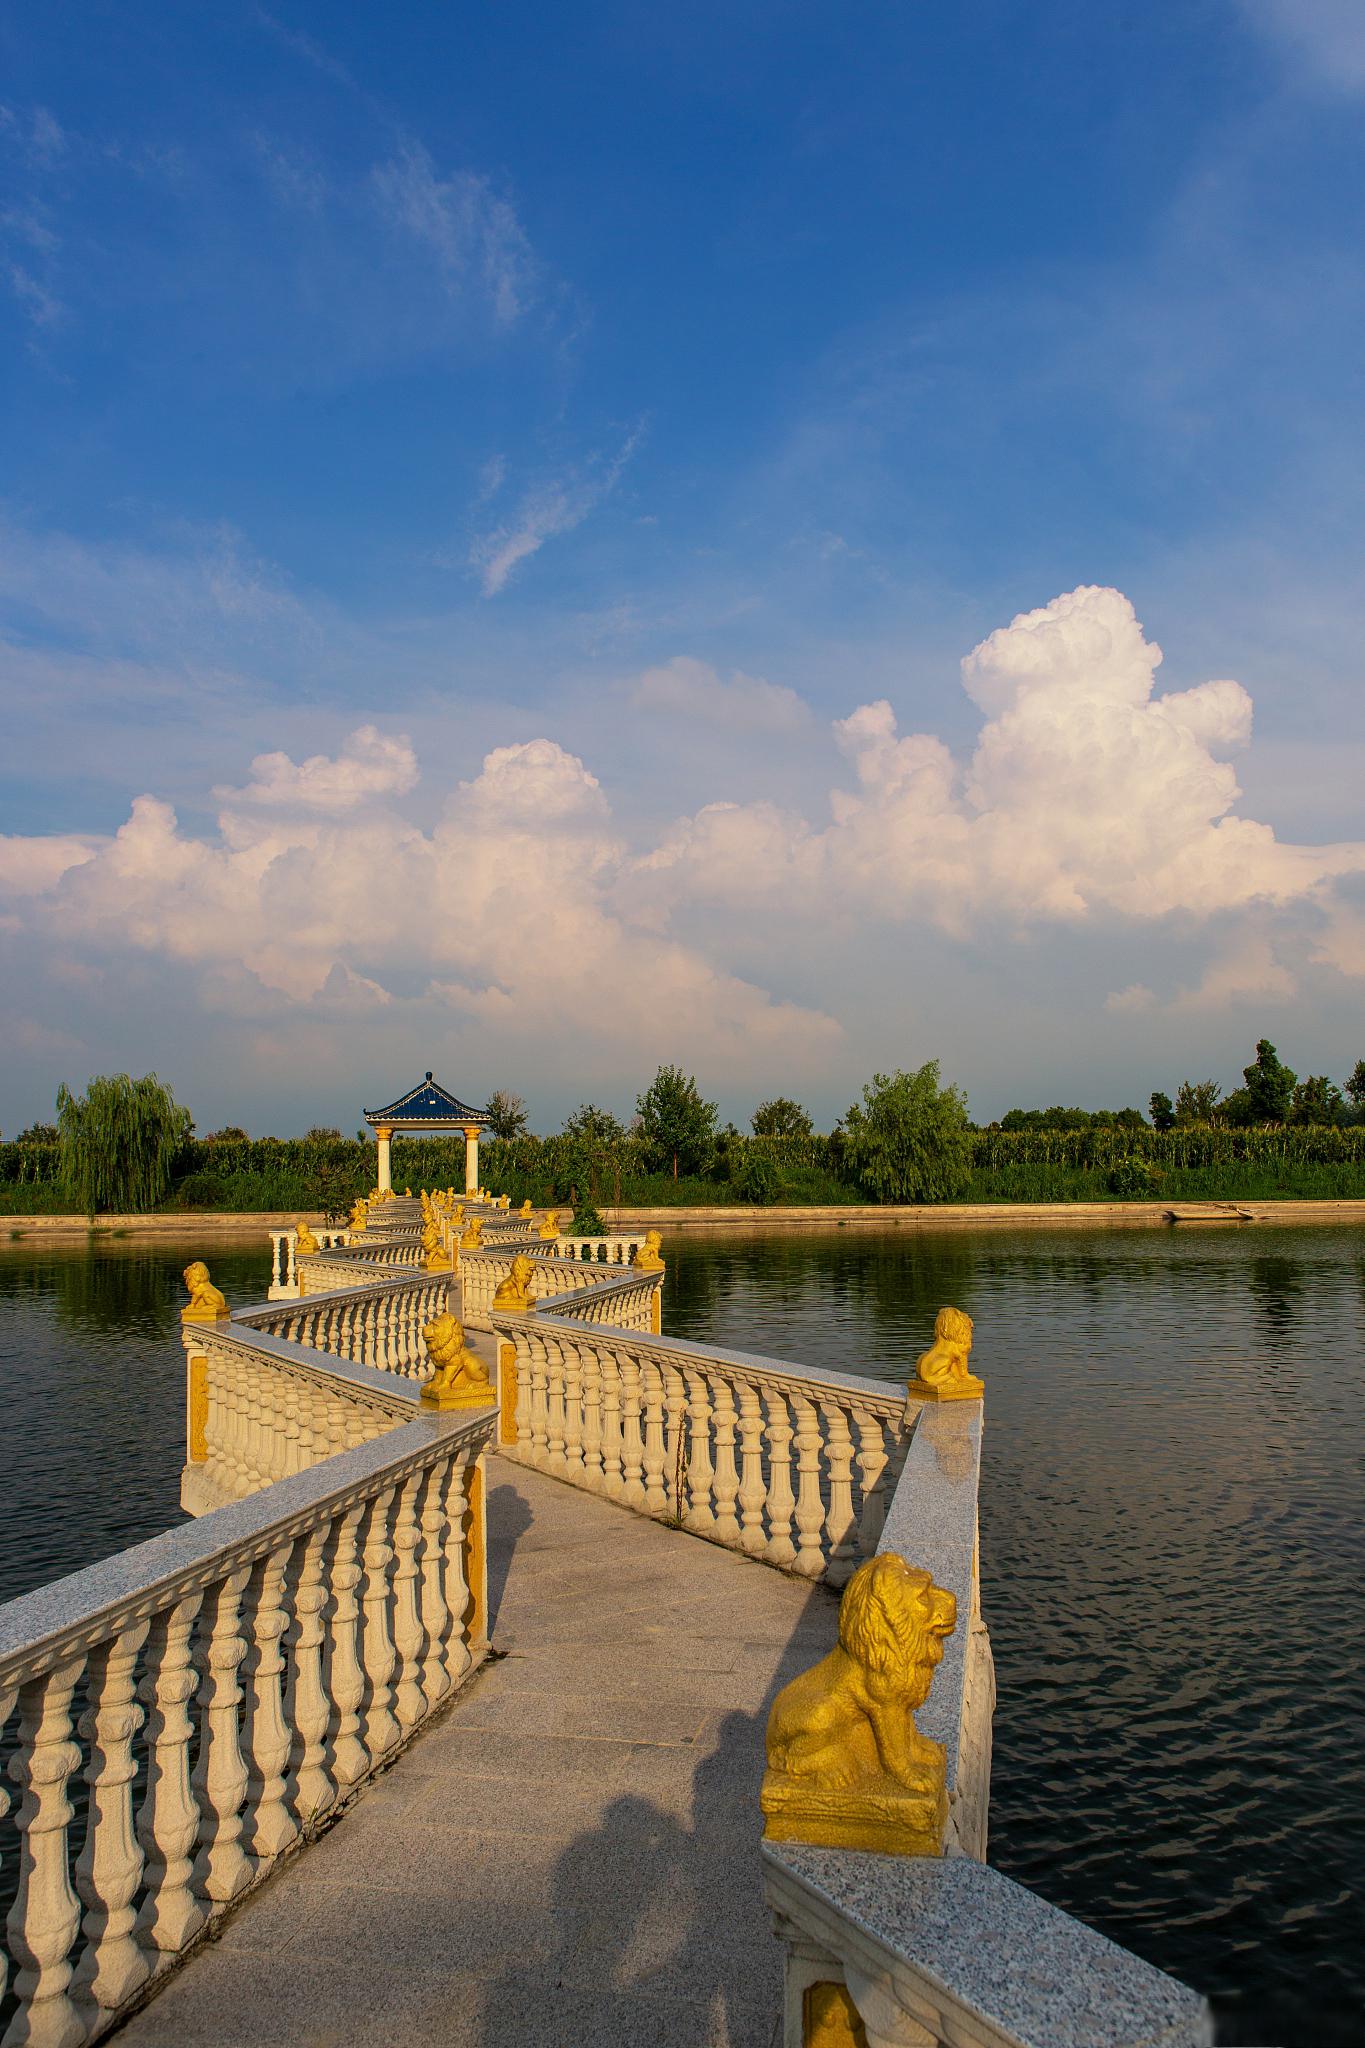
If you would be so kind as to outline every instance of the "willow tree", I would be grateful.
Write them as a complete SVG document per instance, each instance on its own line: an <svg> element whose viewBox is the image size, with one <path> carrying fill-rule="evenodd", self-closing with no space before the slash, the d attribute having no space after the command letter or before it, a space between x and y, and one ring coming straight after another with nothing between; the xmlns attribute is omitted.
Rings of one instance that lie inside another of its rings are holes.
<svg viewBox="0 0 1365 2048"><path fill-rule="evenodd" d="M63 1178L79 1208L92 1218L98 1211L139 1212L153 1209L166 1195L175 1154L191 1130L188 1112L176 1103L170 1089L151 1074L135 1080L127 1075L92 1077L83 1095L75 1095L63 1085L56 1095Z"/></svg>
<svg viewBox="0 0 1365 2048"><path fill-rule="evenodd" d="M876 1200L886 1203L927 1203L953 1200L964 1192L970 1177L971 1143L967 1098L959 1088L941 1085L939 1062L933 1059L914 1072L898 1071L890 1076L878 1074L864 1087L862 1104L852 1105L843 1118L845 1164L854 1179Z"/></svg>

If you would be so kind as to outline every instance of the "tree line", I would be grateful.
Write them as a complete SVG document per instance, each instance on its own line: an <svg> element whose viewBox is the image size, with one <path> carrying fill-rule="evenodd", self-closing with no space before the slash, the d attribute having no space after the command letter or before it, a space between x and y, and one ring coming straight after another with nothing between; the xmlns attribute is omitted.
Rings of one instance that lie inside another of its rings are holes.
<svg viewBox="0 0 1365 2048"><path fill-rule="evenodd" d="M597 1204L731 1201L751 1204L1103 1198L1204 1193L1238 1195L1359 1193L1365 1164L1365 1059L1340 1089L1320 1075L1301 1082L1263 1038L1238 1090L1224 1098L1213 1082L1181 1084L1174 1101L1154 1093L1150 1122L1136 1110L1013 1110L984 1129L971 1121L965 1092L943 1082L938 1061L874 1076L827 1135L792 1097L772 1097L754 1108L748 1134L722 1121L692 1074L665 1064L638 1097L629 1124L600 1104L583 1103L549 1136L532 1135L524 1099L505 1089L490 1097L481 1175L493 1190L572 1204L592 1229ZM186 1208L339 1210L374 1181L372 1134L317 1126L299 1139L252 1138L238 1125L195 1136L192 1117L155 1075L94 1077L82 1094L59 1090L56 1124L35 1124L0 1149L1 1198L11 1212L64 1198L86 1214L156 1209L171 1199ZM463 1184L463 1139L397 1137L393 1145L397 1183Z"/></svg>

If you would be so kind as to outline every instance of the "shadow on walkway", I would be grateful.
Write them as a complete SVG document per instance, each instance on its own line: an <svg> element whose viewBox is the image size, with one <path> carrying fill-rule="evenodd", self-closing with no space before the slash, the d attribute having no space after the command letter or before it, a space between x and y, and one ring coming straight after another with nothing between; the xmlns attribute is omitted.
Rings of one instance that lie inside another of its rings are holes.
<svg viewBox="0 0 1365 2048"><path fill-rule="evenodd" d="M492 1638L517 1542L532 1526L534 1519L532 1510L513 1484L504 1483L490 1488L487 1498L487 1569L488 1633Z"/></svg>
<svg viewBox="0 0 1365 2048"><path fill-rule="evenodd" d="M781 1686L821 1654L797 1634L784 1650L762 1703L755 1713L732 1709L720 1722L718 1738L694 1767L685 1818L636 1793L622 1793L606 1808L600 1825L576 1837L555 1865L552 1906L553 1939L548 1951L515 1966L488 1987L479 2048L507 2048L530 2041L600 2048L628 2039L659 2048L774 2048L780 2040L782 1954L777 1941L755 1943L755 1927L767 1918L761 1899L759 1793L768 1709Z"/></svg>

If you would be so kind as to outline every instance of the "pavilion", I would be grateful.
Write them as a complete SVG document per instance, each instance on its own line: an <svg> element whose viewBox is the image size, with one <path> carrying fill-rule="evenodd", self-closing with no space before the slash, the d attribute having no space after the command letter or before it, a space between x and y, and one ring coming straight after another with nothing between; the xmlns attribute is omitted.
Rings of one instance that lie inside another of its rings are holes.
<svg viewBox="0 0 1365 2048"><path fill-rule="evenodd" d="M487 1114L459 1100L434 1080L430 1069L422 1082L385 1108L364 1110L364 1119L375 1131L378 1150L378 1186L381 1191L392 1189L391 1140L395 1131L426 1132L461 1129L465 1138L465 1193L474 1194L479 1186L478 1142L480 1131L490 1125Z"/></svg>

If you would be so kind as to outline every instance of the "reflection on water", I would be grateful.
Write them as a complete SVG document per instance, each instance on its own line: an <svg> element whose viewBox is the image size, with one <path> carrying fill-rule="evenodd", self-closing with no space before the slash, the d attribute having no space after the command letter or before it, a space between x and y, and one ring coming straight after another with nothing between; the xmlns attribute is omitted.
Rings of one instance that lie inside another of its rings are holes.
<svg viewBox="0 0 1365 2048"><path fill-rule="evenodd" d="M188 1259L206 1250L202 1232L189 1244L100 1238L48 1244L30 1238L0 1246L0 1443L4 1444L3 1539L0 1543L0 1599L8 1599L181 1522L179 1487L183 1460L184 1356L179 1341L179 1311L186 1297L180 1273ZM238 1306L263 1299L268 1279L269 1247L242 1249L239 1241L209 1253L215 1279Z"/></svg>
<svg viewBox="0 0 1365 2048"><path fill-rule="evenodd" d="M1365 1762L1365 1606L1360 1511L1365 1412L1360 1366L1365 1318L1365 1235L1356 1229L857 1231L757 1235L673 1233L665 1314L670 1333L886 1377L905 1379L945 1302L977 1319L973 1364L988 1382L982 1508L983 1595L999 1678L991 1816L992 1861L1215 1998L1222 2040L1323 2048L1365 2039Z"/></svg>
<svg viewBox="0 0 1365 2048"><path fill-rule="evenodd" d="M982 1510L983 1592L999 1675L992 1805L992 1861L1216 1998L1224 2040L1330 2048L1358 2043L1365 1976L1365 1806L1361 1478L1365 1420L1360 1364L1365 1315L1365 1234L1351 1229L868 1231L852 1226L820 1232L670 1233L665 1318L669 1333L904 1380L945 1302L972 1313L988 1395ZM0 1597L8 1597L175 1523L183 1445L182 1265L206 1244L0 1245L0 1424L6 1456ZM237 1304L264 1297L268 1251L209 1249L214 1278Z"/></svg>

